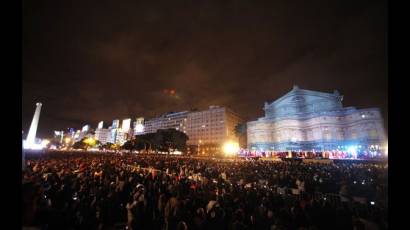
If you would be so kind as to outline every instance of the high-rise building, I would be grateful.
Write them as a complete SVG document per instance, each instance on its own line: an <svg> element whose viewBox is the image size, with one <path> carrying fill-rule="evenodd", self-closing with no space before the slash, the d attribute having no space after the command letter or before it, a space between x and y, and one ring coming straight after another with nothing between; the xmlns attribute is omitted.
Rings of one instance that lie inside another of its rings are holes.
<svg viewBox="0 0 410 230"><path fill-rule="evenodd" d="M186 125L187 117L189 113L188 111L184 111L180 112L175 112L166 114L163 116L163 120L162 120L160 129L170 129L170 128L186 133Z"/></svg>
<svg viewBox="0 0 410 230"><path fill-rule="evenodd" d="M103 121L100 121L98 124L97 129L102 129L103 127Z"/></svg>
<svg viewBox="0 0 410 230"><path fill-rule="evenodd" d="M165 114L159 117L150 119L146 121L145 121L143 134L144 133L155 133L157 130L162 129L175 129L186 133L186 122L189 111L183 111L181 112L173 112Z"/></svg>
<svg viewBox="0 0 410 230"><path fill-rule="evenodd" d="M220 148L225 141L239 141L235 133L235 126L244 122L240 116L228 108L216 106L210 106L208 110L194 112L186 111L168 113L158 117L147 120L144 123L144 129L143 133L154 133L161 129L174 129L186 133L189 139L188 139L187 144L193 146L207 146L201 152L208 153L206 152L213 153L220 150Z"/></svg>
<svg viewBox="0 0 410 230"><path fill-rule="evenodd" d="M111 139L112 143L115 143L121 145L126 142L130 138L132 134L131 123L131 119L129 118L122 120L121 128L119 125L119 120L114 120L111 129Z"/></svg>
<svg viewBox="0 0 410 230"><path fill-rule="evenodd" d="M81 131L81 130L77 130L74 134L74 141L76 142L82 139L80 137Z"/></svg>
<svg viewBox="0 0 410 230"><path fill-rule="evenodd" d="M375 108L357 109L353 107L343 107L342 102L343 97L336 91L329 93L300 89L296 85L292 90L280 98L270 104L266 103L264 107L265 116L256 120L247 123L247 130L248 148L259 151L329 151L339 149L343 151L349 148L361 148L364 150L370 147L377 148L385 144L386 137L383 125L383 121L379 109Z"/></svg>
<svg viewBox="0 0 410 230"><path fill-rule="evenodd" d="M86 132L89 131L90 127L89 125L84 125L82 128L82 132Z"/></svg>
<svg viewBox="0 0 410 230"><path fill-rule="evenodd" d="M59 141L61 144L63 141L64 135L64 131L54 131L54 139Z"/></svg>
<svg viewBox="0 0 410 230"><path fill-rule="evenodd" d="M114 119L110 130L111 132L111 139L109 140L113 141L110 143L116 143L116 140L119 127L119 122L120 122L117 118L115 121Z"/></svg>
<svg viewBox="0 0 410 230"><path fill-rule="evenodd" d="M203 146L202 150L199 153L218 152L225 141L238 141L238 138L235 133L235 126L243 122L243 119L229 108L216 106L210 106L208 110L193 112L189 113L186 119L186 133L189 138L187 144L193 146L198 146L199 150Z"/></svg>
<svg viewBox="0 0 410 230"><path fill-rule="evenodd" d="M117 119L115 121L114 119L111 127L113 128L111 129L115 129L119 128L120 121Z"/></svg>
<svg viewBox="0 0 410 230"><path fill-rule="evenodd" d="M161 127L162 117L157 117L155 118L149 119L144 122L144 130L143 132L144 134L149 133L155 133Z"/></svg>
<svg viewBox="0 0 410 230"><path fill-rule="evenodd" d="M84 125L82 128L80 134L79 132L78 140L80 140L90 135L87 134L89 134L91 130L90 131L90 126L88 125Z"/></svg>
<svg viewBox="0 0 410 230"><path fill-rule="evenodd" d="M131 123L131 119L129 118L125 119L122 121L121 131L125 133L129 133L128 132L130 128Z"/></svg>
<svg viewBox="0 0 410 230"><path fill-rule="evenodd" d="M111 139L111 131L110 129L98 128L97 128L95 132L95 139L99 141L103 144L106 144L108 142L113 143Z"/></svg>
<svg viewBox="0 0 410 230"><path fill-rule="evenodd" d="M144 119L143 117L140 117L136 118L136 120L133 125L133 135L135 135L142 134L144 131Z"/></svg>

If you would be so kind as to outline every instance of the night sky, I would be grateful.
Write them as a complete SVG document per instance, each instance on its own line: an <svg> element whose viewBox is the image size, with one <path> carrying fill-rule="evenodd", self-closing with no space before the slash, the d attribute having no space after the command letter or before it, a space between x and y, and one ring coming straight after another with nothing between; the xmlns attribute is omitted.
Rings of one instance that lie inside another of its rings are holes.
<svg viewBox="0 0 410 230"><path fill-rule="evenodd" d="M22 128L27 133L35 108L35 101L43 102L38 131L38 137L51 136L53 131L72 127L79 130L86 123L95 128L100 120L111 123L113 119L134 118L138 116L151 117L167 112L193 109L205 109L210 105L228 106L240 114L247 120L254 120L263 115L263 106L265 101L271 102L291 90L294 84L304 89L332 92L336 88L344 97L344 106L354 106L358 108L373 107L381 108L387 130L387 2L378 0L294 1L287 0L281 1L222 0L216 1L182 0L177 1L109 1L87 1L23 0L22 73L23 77Z"/></svg>

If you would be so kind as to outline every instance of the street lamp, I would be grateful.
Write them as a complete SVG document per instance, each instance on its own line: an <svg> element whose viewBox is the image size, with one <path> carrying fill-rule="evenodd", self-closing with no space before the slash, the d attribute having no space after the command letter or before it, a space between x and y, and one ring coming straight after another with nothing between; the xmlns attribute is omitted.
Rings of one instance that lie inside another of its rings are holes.
<svg viewBox="0 0 410 230"><path fill-rule="evenodd" d="M202 141L203 140L199 140L198 143L198 156L200 153L200 144Z"/></svg>

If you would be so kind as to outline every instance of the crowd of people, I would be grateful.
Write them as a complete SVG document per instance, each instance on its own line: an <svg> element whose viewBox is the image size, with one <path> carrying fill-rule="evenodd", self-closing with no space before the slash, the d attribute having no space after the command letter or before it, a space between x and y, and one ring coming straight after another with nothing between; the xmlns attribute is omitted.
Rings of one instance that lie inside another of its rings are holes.
<svg viewBox="0 0 410 230"><path fill-rule="evenodd" d="M66 152L26 155L26 166L23 172L23 226L45 229L192 229L266 229L270 230L287 229L387 229L387 175L388 167L387 163L363 163L339 162L330 164L308 163L297 161L264 161L260 160L200 158L180 156Z"/></svg>
<svg viewBox="0 0 410 230"><path fill-rule="evenodd" d="M240 156L245 157L265 157L288 158L297 158L316 159L320 158L321 159L362 159L366 160L377 159L387 159L386 153L382 153L380 150L376 151L341 151L337 150L333 151L323 151L325 152L318 151L314 152L306 151L290 151L286 152L270 151L259 151L255 150L251 151L250 150L242 149L239 154Z"/></svg>

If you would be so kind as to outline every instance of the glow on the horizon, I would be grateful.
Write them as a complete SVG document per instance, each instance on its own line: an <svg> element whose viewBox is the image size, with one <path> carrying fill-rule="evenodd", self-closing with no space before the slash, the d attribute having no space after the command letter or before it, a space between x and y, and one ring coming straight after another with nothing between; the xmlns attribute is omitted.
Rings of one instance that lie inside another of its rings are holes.
<svg viewBox="0 0 410 230"><path fill-rule="evenodd" d="M236 154L236 152L237 154L240 148L239 147L239 143L230 141L226 142L223 146L223 151L227 156Z"/></svg>
<svg viewBox="0 0 410 230"><path fill-rule="evenodd" d="M44 148L42 143L38 144L34 143L30 143L25 140L23 140L23 148L27 150L40 150Z"/></svg>

